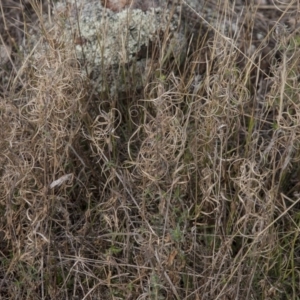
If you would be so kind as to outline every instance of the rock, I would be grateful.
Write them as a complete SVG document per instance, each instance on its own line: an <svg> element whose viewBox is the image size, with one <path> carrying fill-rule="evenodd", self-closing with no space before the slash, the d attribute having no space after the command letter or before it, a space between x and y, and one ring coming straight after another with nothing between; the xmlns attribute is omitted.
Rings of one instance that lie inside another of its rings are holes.
<svg viewBox="0 0 300 300"><path fill-rule="evenodd" d="M169 1L163 0L150 0L146 1L134 0L68 0L56 4L53 9L53 20L43 25L44 38L35 50L35 59L42 57L52 43L56 45L64 45L65 49L74 50L83 74L93 82L96 92L107 91L112 94L125 91L129 88L143 88L147 82L148 68L156 64L161 66L163 61L172 58L178 58L185 53L187 45L191 46L191 51L198 52L199 38L205 36L217 42L216 53L221 53L225 47L239 53L240 67L252 60L250 55L261 52L269 60L273 57L276 49L271 30L274 22L266 19L254 9L248 9L243 0L239 0L239 6L228 3L226 7L221 6L217 0L208 1L204 0ZM31 36L31 41L35 44L39 41L41 34ZM156 47L157 56L151 51ZM268 62L263 69L268 69ZM105 8L101 3L105 4Z"/></svg>
<svg viewBox="0 0 300 300"><path fill-rule="evenodd" d="M53 22L45 24L48 38L35 51L35 57L41 57L48 47L49 40L54 40L57 45L63 45L70 50L74 49L83 73L94 82L96 92L108 91L113 94L126 90L129 85L138 88L143 87L147 74L147 66L151 57L151 48L157 45L161 45L166 35L164 54L174 50L182 49L185 44L184 35L178 32L180 20L178 11L173 12L165 7L151 7L144 11L138 8L131 7L115 12L102 6L99 0L71 0L66 3L58 2L53 9ZM33 38L38 41L38 35Z"/></svg>

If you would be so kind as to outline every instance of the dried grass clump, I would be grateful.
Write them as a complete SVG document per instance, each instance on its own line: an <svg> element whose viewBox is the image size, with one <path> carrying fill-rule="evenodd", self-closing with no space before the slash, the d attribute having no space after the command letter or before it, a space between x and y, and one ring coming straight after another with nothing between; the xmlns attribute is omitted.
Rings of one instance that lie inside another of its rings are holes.
<svg viewBox="0 0 300 300"><path fill-rule="evenodd" d="M1 206L5 212L1 217L2 228L10 250L6 255L12 256L13 260L10 264L10 269L25 267L24 272L18 280L25 291L35 294L34 290L27 291L30 286L34 289L32 278L27 277L27 267L38 270L45 259L44 254L52 243L51 224L56 213L61 213L64 203L65 196L50 189L49 185L57 178L65 174L65 170L72 174L73 168L69 166L70 149L81 127L82 104L81 102L85 94L79 73L74 66L74 60L71 53L66 54L60 49L49 49L48 54L39 60L39 69L31 70L27 69L23 75L26 85L22 91L14 95L15 99L10 98L2 99L1 103L2 153L3 158L2 163L3 168L1 179Z"/></svg>
<svg viewBox="0 0 300 300"><path fill-rule="evenodd" d="M186 26L184 55L168 52L168 30L159 37L159 41L148 54L149 73L141 90L133 84L116 93L103 91L95 95L94 82L89 83L83 73L74 48L53 38L51 31L43 31L41 36L48 44L38 56L28 44L21 64L21 53L12 48L11 62L5 62L6 74L11 70L11 76L2 82L0 109L0 242L0 294L3 299L281 299L296 299L299 294L299 194L299 111L299 30L295 27L285 27L280 23L268 29L269 38L247 50L256 29L249 16L245 17L239 35L233 36L231 31L216 30L216 21L233 16L228 4L214 2L217 12L224 12L212 21L207 36L196 35L200 23ZM278 22L278 9L272 6L275 12L266 22ZM263 49L269 39L273 49L266 57ZM261 7L251 10L254 18L260 18ZM288 2L281 18L289 16L291 6Z"/></svg>

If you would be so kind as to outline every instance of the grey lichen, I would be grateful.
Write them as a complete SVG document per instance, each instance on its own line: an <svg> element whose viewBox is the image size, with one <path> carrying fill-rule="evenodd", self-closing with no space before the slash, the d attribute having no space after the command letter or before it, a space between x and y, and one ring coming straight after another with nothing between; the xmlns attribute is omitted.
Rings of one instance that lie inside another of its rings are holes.
<svg viewBox="0 0 300 300"><path fill-rule="evenodd" d="M143 10L139 9L137 3L145 4L145 2L135 0L136 5L123 8L114 12L102 6L100 0L61 0L54 7L51 23L46 17L42 26L43 34L31 36L31 42L35 48L36 66L39 58L45 57L44 53L52 41L59 45L63 44L67 49L74 50L84 76L91 79L97 92L108 91L114 93L127 90L127 86L139 88L145 86L148 66L162 65L171 57L180 62L185 48L189 51L199 51L199 38L209 46L214 43L214 53L222 55L224 48L240 53L238 60L243 63L252 59L247 57L258 51L262 53L263 57L270 57L276 43L270 32L274 26L272 21L268 21L259 13L251 14L247 8L245 0L238 0L231 4L227 1L226 7L220 5L219 0L175 0L171 1L163 0L155 0L156 5ZM158 47L157 55L150 55L153 44ZM114 3L120 4L122 0L114 0ZM251 23L256 24L251 29ZM125 0L126 4L131 2ZM253 31L253 35L248 34Z"/></svg>
<svg viewBox="0 0 300 300"><path fill-rule="evenodd" d="M122 91L126 91L128 87L142 88L147 80L147 69L149 65L155 65L158 60L161 65L170 58L180 61L187 43L186 36L186 29L181 23L188 25L196 41L198 36L211 27L205 25L214 19L213 15L218 13L214 11L212 5L206 6L206 1L190 0L186 1L176 0L169 2L165 0L160 0L158 7L148 9L144 11L137 8L128 7L118 12L114 12L102 6L100 0L65 0L57 3L53 9L53 20L44 24L46 31L46 41L42 42L42 46L36 48L36 57L41 55L48 47L49 35L58 44L75 51L76 56L81 66L82 74L91 80L96 92L108 91L113 94ZM153 58L157 61L151 61L151 49L153 45L158 47L160 57ZM196 12L201 12L201 19L199 16ZM40 39L35 36L35 40Z"/></svg>
<svg viewBox="0 0 300 300"><path fill-rule="evenodd" d="M103 7L99 0L72 0L65 3L59 2L53 9L54 18L50 27L48 23L47 29L55 36L56 42L62 43L66 46L74 49L83 73L94 82L96 92L107 91L113 93L124 91L129 84L133 82L136 87L143 86L143 81L146 75L149 45L162 43L162 36L169 36L167 44L170 49L165 49L165 53L175 49L178 51L185 43L183 36L177 32L180 23L179 14L173 13L165 7L154 8L144 11L137 9L125 9L117 13L111 11Z"/></svg>

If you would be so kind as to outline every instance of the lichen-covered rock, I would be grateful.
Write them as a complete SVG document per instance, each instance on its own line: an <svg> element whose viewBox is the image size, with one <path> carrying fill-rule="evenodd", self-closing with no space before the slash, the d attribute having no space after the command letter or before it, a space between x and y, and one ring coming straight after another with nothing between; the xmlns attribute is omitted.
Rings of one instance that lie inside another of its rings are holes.
<svg viewBox="0 0 300 300"><path fill-rule="evenodd" d="M65 3L58 2L53 9L53 19L51 24L46 22L45 26L47 32L46 36L50 36L54 39L56 44L61 44L75 51L83 73L94 82L96 92L108 91L114 93L126 90L129 85L138 88L143 86L147 73L148 60L151 59L151 49L154 45L166 48L162 51L167 54L171 51L178 52L185 44L184 35L178 32L180 22L179 14L164 7L151 7L145 11L138 8L127 7L119 12L115 12L102 6L100 0L70 0ZM47 47L47 43L42 43L42 47L36 47L35 56L40 56ZM168 35L168 39L163 40Z"/></svg>
<svg viewBox="0 0 300 300"><path fill-rule="evenodd" d="M225 47L239 53L238 61L247 63L254 52L262 52L262 57L273 57L274 41L272 34L274 23L265 19L261 14L252 12L248 9L244 0L240 0L233 4L227 3L225 7L221 6L218 0L176 0L172 1L162 0L102 0L66 0L57 3L53 9L53 16L51 22L47 21L42 25L43 33L31 37L31 41L35 46L35 59L37 64L39 58L43 58L52 41L56 45L63 45L65 49L74 50L83 75L92 80L96 92L108 91L112 94L132 88L139 88L144 87L149 73L154 74L153 70L148 73L148 68L157 65L162 66L164 61L172 57L176 59L180 58L188 44L190 51L198 52L199 38L208 37L215 42L214 52L222 52ZM155 51L151 52L154 47Z"/></svg>

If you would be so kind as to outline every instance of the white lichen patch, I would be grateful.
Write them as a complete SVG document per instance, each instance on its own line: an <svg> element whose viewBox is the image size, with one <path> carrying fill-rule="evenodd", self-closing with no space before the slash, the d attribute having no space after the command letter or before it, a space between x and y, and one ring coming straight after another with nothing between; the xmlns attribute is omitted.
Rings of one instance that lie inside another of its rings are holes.
<svg viewBox="0 0 300 300"><path fill-rule="evenodd" d="M86 59L96 64L102 64L105 66L110 66L114 64L127 63L140 51L142 46L148 46L149 42L155 39L155 38L160 31L166 31L168 19L162 21L160 11L152 11L145 13L139 10L125 10L116 14L112 13L102 18L92 17L88 19L85 17L79 20L80 29L78 31L79 39L84 41L76 46L78 57Z"/></svg>
<svg viewBox="0 0 300 300"><path fill-rule="evenodd" d="M103 7L99 0L71 0L66 3L58 2L53 10L53 19L51 24L46 24L47 31L47 42L42 42L42 47L36 47L36 58L48 47L49 36L54 39L56 44L62 45L76 51L75 52L83 73L96 84L95 89L97 92L108 90L114 93L119 91L123 91L130 82L137 86L143 84L146 74L135 73L145 70L149 58L148 47L153 44L161 44L163 37L168 36L167 43L172 49L180 49L184 44L184 40L178 38L179 18L179 14L173 14L166 8L152 8L146 11L138 9L125 9L118 13L115 13ZM163 50L167 52L168 48Z"/></svg>

